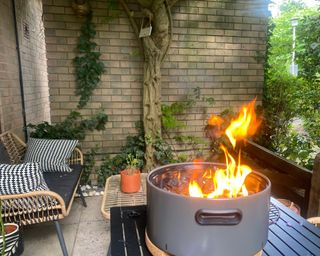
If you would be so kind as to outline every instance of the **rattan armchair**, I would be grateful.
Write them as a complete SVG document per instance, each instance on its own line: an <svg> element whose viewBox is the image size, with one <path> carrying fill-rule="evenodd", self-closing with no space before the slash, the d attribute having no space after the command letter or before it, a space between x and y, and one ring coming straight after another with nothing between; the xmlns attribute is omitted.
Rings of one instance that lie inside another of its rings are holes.
<svg viewBox="0 0 320 256"><path fill-rule="evenodd" d="M77 147L73 152L71 157L68 162L74 171L70 173L60 174L60 181L57 180L57 174L50 173L46 174L44 172L44 177L48 185L50 191L42 190L22 194L6 195L0 195L0 199L2 203L2 217L5 222L13 222L22 225L26 225L51 221L55 223L57 233L62 250L64 255L68 255L65 243L59 222L58 221L69 215L70 211L76 191L80 194L83 203L86 208L86 203L79 187L79 184L82 170L81 166L83 165L83 154ZM9 131L4 133L0 134L0 142L5 150L11 164L18 164L22 162L26 151L26 144L17 136ZM66 186L64 187L64 191L59 193L59 182L68 180L72 182L70 188ZM67 192L69 195L67 199L63 197ZM58 185L50 186L51 183L58 183ZM56 181L51 182L52 179L56 179Z"/></svg>
<svg viewBox="0 0 320 256"><path fill-rule="evenodd" d="M315 226L320 228L320 217L311 217L307 219L307 221L315 225Z"/></svg>

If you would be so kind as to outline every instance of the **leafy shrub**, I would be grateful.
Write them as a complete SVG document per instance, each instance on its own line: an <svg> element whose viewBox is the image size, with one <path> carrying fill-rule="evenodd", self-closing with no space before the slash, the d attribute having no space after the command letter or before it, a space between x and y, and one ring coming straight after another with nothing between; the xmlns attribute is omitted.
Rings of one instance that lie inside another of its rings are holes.
<svg viewBox="0 0 320 256"><path fill-rule="evenodd" d="M140 169L143 169L144 163L144 159L145 143L144 139L143 132L141 125L138 125L138 135L134 136L128 136L126 146L122 147L121 152L112 158L108 155L103 161L97 172L98 176L98 185L104 185L106 178L112 175L119 174L121 170L125 169L127 165L127 160L129 155L133 155L137 162L136 166Z"/></svg>
<svg viewBox="0 0 320 256"><path fill-rule="evenodd" d="M43 122L39 124L28 124L27 127L31 129L30 135L35 138L58 139L72 139L85 140L86 132L96 130L100 131L105 129L105 125L108 120L108 116L102 112L98 113L87 119L84 119L79 112L73 111L61 122L54 124L50 124L47 122Z"/></svg>
<svg viewBox="0 0 320 256"><path fill-rule="evenodd" d="M84 184L89 184L91 183L90 179L90 175L95 168L96 160L95 162L96 149L90 149L89 151L84 153L84 161L83 172L81 178L81 183Z"/></svg>
<svg viewBox="0 0 320 256"><path fill-rule="evenodd" d="M300 134L291 128L290 128L287 135L280 138L279 144L276 150L276 152L285 157L311 170L312 170L315 156L320 150L319 146L317 146L309 136L305 134Z"/></svg>
<svg viewBox="0 0 320 256"><path fill-rule="evenodd" d="M154 146L155 150L154 154L158 165L163 165L175 162L177 162L176 156L174 155L172 147L164 140L159 136L157 136L155 141L154 142Z"/></svg>
<svg viewBox="0 0 320 256"><path fill-rule="evenodd" d="M281 15L273 19L268 34L268 52L265 73L265 83L263 105L264 120L260 130L259 143L289 159L293 160L311 170L312 167L315 150L319 150L320 142L320 122L319 99L320 84L319 77L319 57L320 45L318 41L320 16L315 9L306 9L302 2L292 1L285 1L281 8ZM296 60L299 65L299 73L298 77L293 77L289 72L289 66L291 62L292 50L292 30L290 19L296 16L299 20L297 28L296 49ZM306 133L302 134L292 130L292 121L295 117L303 121L303 125Z"/></svg>

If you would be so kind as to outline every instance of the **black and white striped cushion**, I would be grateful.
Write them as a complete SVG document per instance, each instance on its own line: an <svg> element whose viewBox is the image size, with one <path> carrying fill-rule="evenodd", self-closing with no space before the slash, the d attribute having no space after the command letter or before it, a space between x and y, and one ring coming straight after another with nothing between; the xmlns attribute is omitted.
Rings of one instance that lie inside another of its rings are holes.
<svg viewBox="0 0 320 256"><path fill-rule="evenodd" d="M27 151L25 157L24 162L38 162L42 171L47 172L70 172L73 170L68 166L67 161L71 156L72 152L76 146L79 140L66 140L48 139L44 139L30 138L28 142Z"/></svg>
<svg viewBox="0 0 320 256"><path fill-rule="evenodd" d="M43 175L39 168L39 163L26 163L24 164L11 165L9 164L0 164L0 195L5 195L26 193L28 192L42 190L49 190L44 180Z"/></svg>

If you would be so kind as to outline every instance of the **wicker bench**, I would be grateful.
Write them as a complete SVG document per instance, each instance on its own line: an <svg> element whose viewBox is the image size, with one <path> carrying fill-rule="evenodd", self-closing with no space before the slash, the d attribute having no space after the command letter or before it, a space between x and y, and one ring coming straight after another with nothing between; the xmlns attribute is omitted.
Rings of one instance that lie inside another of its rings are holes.
<svg viewBox="0 0 320 256"><path fill-rule="evenodd" d="M72 172L43 172L44 178L50 190L36 191L22 194L6 195L0 195L0 199L4 207L1 214L5 222L13 222L22 225L27 225L52 221L54 222L62 251L64 256L68 254L59 221L69 215L76 191L80 194L84 206L86 207L86 203L82 194L79 184L82 172L83 158L82 153L77 147L73 152L69 162ZM0 163L18 164L22 162L26 151L26 145L21 139L11 132L0 133Z"/></svg>

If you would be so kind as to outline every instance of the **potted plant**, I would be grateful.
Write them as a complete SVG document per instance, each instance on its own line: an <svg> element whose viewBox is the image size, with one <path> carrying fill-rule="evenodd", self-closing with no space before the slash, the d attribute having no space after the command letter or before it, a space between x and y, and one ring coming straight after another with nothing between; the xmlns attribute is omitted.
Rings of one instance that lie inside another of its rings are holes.
<svg viewBox="0 0 320 256"><path fill-rule="evenodd" d="M20 255L21 252L22 254L21 248L19 248L19 237L20 239L19 227L17 224L13 223L3 223L3 220L1 215L2 211L1 199L0 201L0 254L1 256L12 255ZM17 251L19 250L20 252Z"/></svg>
<svg viewBox="0 0 320 256"><path fill-rule="evenodd" d="M121 183L120 181L121 187L121 191L125 193L134 193L140 191L141 181L140 175L141 175L139 167L139 161L134 155L130 154L128 154L126 161L127 163L126 168L120 172L121 178Z"/></svg>

